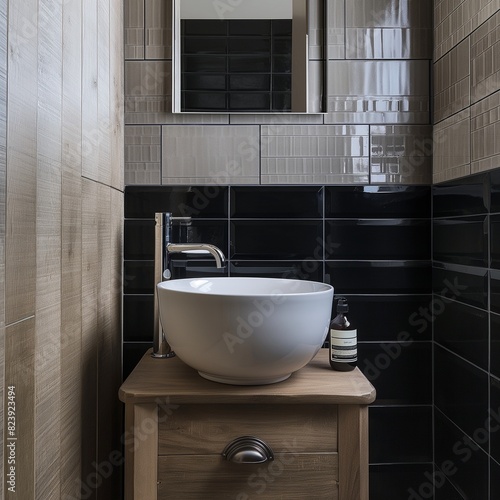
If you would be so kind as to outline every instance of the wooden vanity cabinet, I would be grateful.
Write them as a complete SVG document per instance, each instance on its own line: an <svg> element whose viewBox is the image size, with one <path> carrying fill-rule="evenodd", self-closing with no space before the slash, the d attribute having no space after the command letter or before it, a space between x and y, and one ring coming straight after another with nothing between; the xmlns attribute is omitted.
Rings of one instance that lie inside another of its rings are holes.
<svg viewBox="0 0 500 500"><path fill-rule="evenodd" d="M368 404L374 400L376 392L359 370L344 373L331 371L326 353L322 350L311 363L283 382L265 386L230 386L205 380L177 358L163 360L153 359L147 353L120 389L120 398L125 404L125 500L204 500L208 499L227 500L275 499L300 500L307 498L337 500L368 500ZM263 463L235 463L223 457L222 453L226 446L241 436L252 436L265 443L273 451L274 459Z"/></svg>

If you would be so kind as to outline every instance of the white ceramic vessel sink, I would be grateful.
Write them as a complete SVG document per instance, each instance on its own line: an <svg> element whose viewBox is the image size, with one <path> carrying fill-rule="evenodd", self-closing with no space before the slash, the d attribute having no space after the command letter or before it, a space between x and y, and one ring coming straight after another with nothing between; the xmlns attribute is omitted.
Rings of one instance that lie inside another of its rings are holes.
<svg viewBox="0 0 500 500"><path fill-rule="evenodd" d="M333 293L333 286L317 282L271 278L255 278L218 277L214 278L182 279L162 282L157 285L161 323L167 340L177 355L187 364L198 371L201 376L217 382L240 385L269 384L285 380L295 371L306 365L317 353L326 337L331 316Z"/></svg>

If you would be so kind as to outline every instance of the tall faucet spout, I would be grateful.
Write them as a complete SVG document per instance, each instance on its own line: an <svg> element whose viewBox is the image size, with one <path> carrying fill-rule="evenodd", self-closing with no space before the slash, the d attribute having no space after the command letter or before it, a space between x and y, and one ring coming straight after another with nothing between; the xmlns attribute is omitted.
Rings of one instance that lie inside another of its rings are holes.
<svg viewBox="0 0 500 500"><path fill-rule="evenodd" d="M214 245L203 243L167 243L166 247L167 249L167 253L194 252L210 253L214 257L216 264L216 268L222 268L225 263L225 257L223 253L219 248Z"/></svg>

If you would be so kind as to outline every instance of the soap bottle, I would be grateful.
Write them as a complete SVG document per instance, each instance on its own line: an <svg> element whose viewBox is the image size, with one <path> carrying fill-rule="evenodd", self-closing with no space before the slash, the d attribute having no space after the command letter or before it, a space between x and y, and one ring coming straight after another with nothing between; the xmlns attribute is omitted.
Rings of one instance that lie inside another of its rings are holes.
<svg viewBox="0 0 500 500"><path fill-rule="evenodd" d="M346 298L339 296L336 307L336 316L332 319L329 329L329 361L332 369L339 371L348 371L352 370L356 367L357 359L357 331L349 321L346 315L349 310Z"/></svg>

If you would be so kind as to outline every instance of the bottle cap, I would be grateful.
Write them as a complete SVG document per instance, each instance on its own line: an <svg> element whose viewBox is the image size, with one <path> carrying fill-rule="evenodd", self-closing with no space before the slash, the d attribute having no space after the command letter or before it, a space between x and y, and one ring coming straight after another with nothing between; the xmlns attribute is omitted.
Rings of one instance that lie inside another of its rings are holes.
<svg viewBox="0 0 500 500"><path fill-rule="evenodd" d="M339 297L337 303L337 309L336 307L337 313L346 313L349 311L349 307L347 303L347 299L344 297Z"/></svg>

